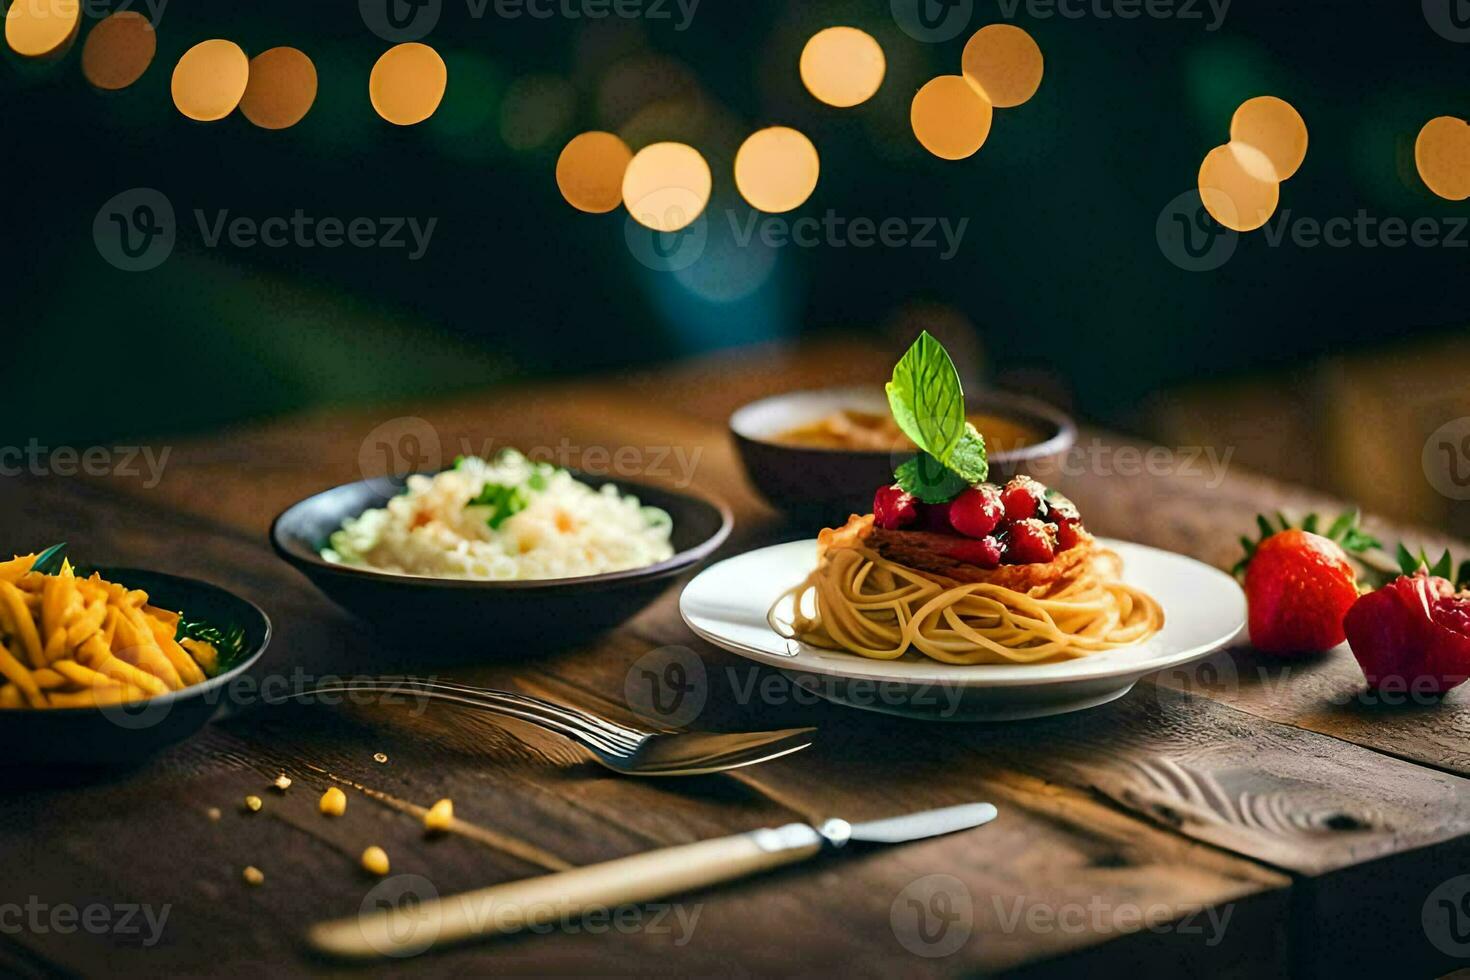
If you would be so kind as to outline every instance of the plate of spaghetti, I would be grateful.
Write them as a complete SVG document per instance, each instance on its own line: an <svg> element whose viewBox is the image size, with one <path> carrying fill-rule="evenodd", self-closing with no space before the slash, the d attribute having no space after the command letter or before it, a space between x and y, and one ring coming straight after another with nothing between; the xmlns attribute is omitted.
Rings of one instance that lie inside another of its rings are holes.
<svg viewBox="0 0 1470 980"><path fill-rule="evenodd" d="M797 674L798 683L832 700L896 714L1004 721L1083 709L1123 696L1142 675L1207 655L1232 640L1245 623L1244 596L1231 576L1189 558L1090 534L1074 502L1026 475L990 484L983 438L964 417L964 394L949 355L926 332L901 360L887 389L894 420L919 450L898 464L893 483L876 490L872 512L820 532L817 539L765 548L715 565L693 581L681 598L681 613L694 632L718 646Z"/></svg>

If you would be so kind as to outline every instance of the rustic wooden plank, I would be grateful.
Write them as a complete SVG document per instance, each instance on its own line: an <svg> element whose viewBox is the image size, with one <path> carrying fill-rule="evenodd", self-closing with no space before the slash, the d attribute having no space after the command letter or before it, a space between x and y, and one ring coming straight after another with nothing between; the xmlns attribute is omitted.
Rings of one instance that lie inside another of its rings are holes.
<svg viewBox="0 0 1470 980"><path fill-rule="evenodd" d="M1463 865L1463 818L1446 814L1443 799L1463 800L1463 781L1148 685L1103 712L991 731L916 725L820 705L742 705L725 690L708 699L711 724L820 723L825 742L807 755L675 793L603 777L563 743L489 726L405 718L399 708L235 721L168 756L197 764L196 780L266 778L277 765L360 783L412 808L444 791L497 818L471 860L445 871L431 851L423 864L450 882L464 863L483 876L531 873L518 843L575 863L846 806L871 806L858 817L951 800L959 787L1003 799L1018 821L984 831L1004 844L977 862L955 842L925 843L923 867L951 869L973 893L1032 903L1053 913L1096 898L1117 908L1158 896L1167 907L1232 902L1244 916L1222 950L1209 950L1177 930L1160 935L1122 927L1084 932L1004 929L1008 904L977 911L977 946L935 965L906 955L903 968L1039 970L1089 963L1283 968L1268 927L1285 921L1280 880L1211 848L1225 848L1296 874L1298 950L1320 929L1333 953L1348 961L1375 938L1379 954L1420 966L1438 963L1415 944L1414 895L1439 868ZM218 580L268 604L283 628L266 670L308 661L319 671L389 670L413 662L331 608L264 550L262 533L275 512L307 493L360 476L359 450L376 427L398 416L425 419L445 456L505 444L556 449L574 463L589 448L634 447L647 470L660 450L683 449L696 485L728 497L740 516L739 547L782 531L745 484L722 427L729 410L769 390L882 377L889 356L838 346L772 355L760 370L731 370L728 360L593 383L490 393L433 405L324 415L175 447L163 483L147 491L131 483L70 481L63 492L39 494L23 483L0 489L14 534L59 534L108 560L143 555L153 564ZM1120 472L1115 442L1100 440L1061 481L1082 503L1094 528L1226 564L1236 534L1262 506L1320 506L1318 499L1242 473L1208 471ZM888 908L909 856L896 852L820 875L796 874L708 895L724 922L770 923L794 935L835 915L854 923L824 958L754 953L746 932L702 929L686 966L738 962L779 972L817 971L835 954L862 973L896 961ZM546 689L616 709L629 666L654 646L692 643L672 611L672 592L664 603L606 642L527 666L446 667L478 682ZM579 968L610 961L642 973L671 951L577 936L454 954L432 962ZM1455 739L1418 749L1420 715L1395 714L1389 735L1366 719L1354 741L1409 759L1453 759ZM419 860L411 809L374 801L398 834L392 844ZM305 866L340 869L343 845L293 827L314 853ZM1276 701L1263 686L1240 685L1239 707L1262 716ZM363 740L390 746L391 772L363 760ZM1352 927L1362 905L1385 927L1370 934ZM1096 857L1102 866L1076 890L1068 876ZM733 658L699 647L711 664L745 666ZM1118 858L1118 837L1142 848ZM280 962L281 951L262 940L262 955ZM1285 712L1287 726L1315 727ZM683 474L641 474L662 483Z"/></svg>

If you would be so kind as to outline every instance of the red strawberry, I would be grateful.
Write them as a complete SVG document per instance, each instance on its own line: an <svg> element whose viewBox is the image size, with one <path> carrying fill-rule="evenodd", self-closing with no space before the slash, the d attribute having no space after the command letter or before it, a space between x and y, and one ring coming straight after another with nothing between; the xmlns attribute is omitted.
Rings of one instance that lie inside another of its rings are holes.
<svg viewBox="0 0 1470 980"><path fill-rule="evenodd" d="M1358 597L1355 572L1342 548L1331 540L1309 532L1291 529L1270 536L1256 549L1246 569L1245 590L1248 601L1250 635L1253 646L1266 653L1287 654L1322 652L1344 642L1343 618Z"/></svg>
<svg viewBox="0 0 1470 980"><path fill-rule="evenodd" d="M881 488L875 493L874 506L875 523L880 527L890 530L897 530L912 524L918 519L918 502L916 498L904 491L901 487L895 485Z"/></svg>
<svg viewBox="0 0 1470 980"><path fill-rule="evenodd" d="M999 489L993 485L987 484L965 490L950 504L949 521L953 528L968 537L979 539L991 535L1006 516Z"/></svg>
<svg viewBox="0 0 1470 980"><path fill-rule="evenodd" d="M1442 694L1470 679L1470 594L1457 594L1449 581L1423 573L1402 577L1382 588L1359 599L1348 612L1345 623L1348 640L1371 688Z"/></svg>
<svg viewBox="0 0 1470 980"><path fill-rule="evenodd" d="M1054 558L1056 549L1055 527L1034 519L1030 519L1017 522L1011 526L1005 557L1008 564L1039 564L1051 562Z"/></svg>

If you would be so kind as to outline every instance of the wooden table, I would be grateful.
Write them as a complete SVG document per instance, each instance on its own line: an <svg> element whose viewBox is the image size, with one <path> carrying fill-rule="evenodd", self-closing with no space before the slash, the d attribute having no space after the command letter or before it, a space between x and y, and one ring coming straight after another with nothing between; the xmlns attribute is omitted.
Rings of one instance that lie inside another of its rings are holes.
<svg viewBox="0 0 1470 980"><path fill-rule="evenodd" d="M171 447L161 483L124 475L0 480L5 546L29 550L61 539L98 564L135 564L214 580L262 604L278 633L256 676L313 677L404 669L548 695L620 715L629 666L661 646L688 646L705 662L710 689L700 728L819 726L819 741L808 752L728 775L660 782L611 777L571 745L514 724L392 705L247 710L132 771L91 778L10 770L0 828L0 969L270 975L339 969L311 958L299 939L307 922L355 913L374 882L357 866L364 846L383 845L396 873L424 876L441 894L795 819L867 818L983 798L1001 807L1000 820L978 832L854 856L718 889L555 935L529 936L388 963L394 973L946 975L1001 971L1044 975L1092 968L1157 973L1324 975L1375 968L1421 976L1462 966L1470 952L1445 925L1420 921L1470 868L1470 695L1422 708L1372 704L1346 651L1288 666L1229 650L1197 670L1142 683L1122 702L1068 717L995 727L915 723L792 698L750 696L749 681L778 676L695 641L676 617L677 588L629 626L584 648L525 660L494 642L446 664L438 650L390 648L321 597L265 544L270 517L306 494L359 477L359 449L379 425L437 436L441 462L466 449L559 447L574 464L592 448L634 447L643 478L678 480L677 451L693 462L693 485L726 498L739 520L727 553L814 529L785 527L748 489L723 428L730 410L757 395L807 385L881 379L891 354L835 342L792 351L764 348L641 375L504 390L451 401L295 418ZM1087 463L1063 480L1095 529L1228 565L1256 510L1325 505L1309 495L1234 470L1217 478L1185 452L1148 461L1133 444L1086 433ZM149 926L67 931L56 908L168 910L155 943ZM421 809L446 796L455 799L457 832L432 840L420 832ZM347 815L331 821L316 813L316 798L330 784L347 790ZM958 911L956 921L918 920L911 899ZM36 906L41 928L20 921L5 903ZM247 864L265 871L260 888L241 881ZM242 812L247 793L264 797L262 813ZM281 771L295 781L284 795L269 788Z"/></svg>

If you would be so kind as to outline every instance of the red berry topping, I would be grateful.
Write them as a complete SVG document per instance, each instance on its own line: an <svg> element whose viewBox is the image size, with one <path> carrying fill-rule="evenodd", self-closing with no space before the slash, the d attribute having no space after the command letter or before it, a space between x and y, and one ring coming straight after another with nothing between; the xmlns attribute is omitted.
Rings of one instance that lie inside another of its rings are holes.
<svg viewBox="0 0 1470 980"><path fill-rule="evenodd" d="M1083 528L1079 521L1063 520L1058 524L1057 539L1057 548L1059 552L1069 550L1081 543Z"/></svg>
<svg viewBox="0 0 1470 980"><path fill-rule="evenodd" d="M918 517L918 502L916 498L904 491L901 487L896 485L881 488L876 492L873 505L876 524L883 529L897 530L914 524Z"/></svg>
<svg viewBox="0 0 1470 980"><path fill-rule="evenodd" d="M1034 519L1017 521L1010 529L1005 558L1010 564L1034 564L1051 562L1054 558L1056 550L1055 527Z"/></svg>
<svg viewBox="0 0 1470 980"><path fill-rule="evenodd" d="M1002 498L1007 519L1014 522L1026 520L1036 517L1041 508L1045 492L1045 488L1035 480L1024 476L1017 476L1009 482L1002 493Z"/></svg>
<svg viewBox="0 0 1470 980"><path fill-rule="evenodd" d="M946 549L946 554L953 558L988 569L998 568L1001 563L1004 549L999 541L993 537L985 537L977 540L968 540L958 539Z"/></svg>
<svg viewBox="0 0 1470 980"><path fill-rule="evenodd" d="M955 530L971 538L984 538L995 530L1005 516L1005 510L998 487L987 484L968 489L959 495L950 505L949 521Z"/></svg>

